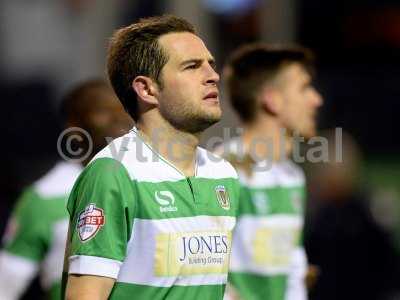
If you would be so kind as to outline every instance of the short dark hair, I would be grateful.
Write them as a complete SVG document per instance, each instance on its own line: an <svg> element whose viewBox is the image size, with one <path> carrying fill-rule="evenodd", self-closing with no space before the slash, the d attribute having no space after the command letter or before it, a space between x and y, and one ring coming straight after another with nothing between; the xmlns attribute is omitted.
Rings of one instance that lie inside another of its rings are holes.
<svg viewBox="0 0 400 300"><path fill-rule="evenodd" d="M225 66L225 84L232 105L242 121L247 123L253 121L257 112L257 107L256 96L264 84L270 80L274 80L284 66L293 63L300 63L311 73L313 72L314 56L309 49L297 46L289 46L271 45L263 43L255 43L245 45L239 48L229 57Z"/></svg>
<svg viewBox="0 0 400 300"><path fill-rule="evenodd" d="M112 88L106 80L99 78L94 78L82 82L78 84L74 87L63 97L60 108L60 118L65 122L72 117L76 117L82 114L82 108L86 103L87 100L90 100L92 91L100 89L108 89L112 94Z"/></svg>
<svg viewBox="0 0 400 300"><path fill-rule="evenodd" d="M196 33L193 25L181 18L170 15L160 16L140 19L138 23L135 23L117 30L113 35L109 46L107 66L108 75L114 90L124 107L136 122L138 118L138 108L136 94L131 85L134 78L140 75L150 77L162 86L160 78L160 74L162 69L168 60L167 55L158 42L159 37L165 34L176 32L185 32Z"/></svg>

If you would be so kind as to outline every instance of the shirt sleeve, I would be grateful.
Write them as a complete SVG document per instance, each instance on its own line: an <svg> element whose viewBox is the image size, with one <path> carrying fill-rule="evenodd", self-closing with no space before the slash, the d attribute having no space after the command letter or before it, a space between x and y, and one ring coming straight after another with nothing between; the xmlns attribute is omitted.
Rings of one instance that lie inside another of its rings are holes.
<svg viewBox="0 0 400 300"><path fill-rule="evenodd" d="M30 188L23 192L14 209L8 222L5 234L3 238L4 249L0 253L0 299L18 299L38 272L40 262L43 258L48 248L50 238L47 220L43 213L39 196Z"/></svg>
<svg viewBox="0 0 400 300"><path fill-rule="evenodd" d="M3 240L5 251L17 256L23 257L35 262L39 262L43 259L49 245L50 233L48 221L42 210L44 209L41 204L41 200L33 189L26 189L16 203L17 204L8 222L7 228Z"/></svg>
<svg viewBox="0 0 400 300"><path fill-rule="evenodd" d="M307 192L305 186L302 186L299 190L299 191L301 198L300 204L301 206L299 212L302 221L302 225L298 238L298 246L302 248L303 246L304 248L304 231L306 215L307 203Z"/></svg>
<svg viewBox="0 0 400 300"><path fill-rule="evenodd" d="M304 243L304 227L302 226L299 236L298 245L293 251L291 258L291 267L290 272L288 278L285 300L307 300L307 290L305 280L308 264L306 253L303 245ZM303 223L305 216L306 198L306 190L304 186L300 189L301 199L302 199L300 212Z"/></svg>
<svg viewBox="0 0 400 300"><path fill-rule="evenodd" d="M123 165L119 162L110 158L100 158L92 162L84 171L78 179L70 195L67 206L70 216L70 224L67 254L69 263L68 274L80 274L102 276L113 278L117 278L121 264L125 258L128 244L132 230L135 206L135 199L133 183Z"/></svg>
<svg viewBox="0 0 400 300"><path fill-rule="evenodd" d="M27 259L21 256L14 255L10 253L5 251L0 251L0 299L14 300L19 299L37 273L39 268L39 264L33 260Z"/></svg>
<svg viewBox="0 0 400 300"><path fill-rule="evenodd" d="M293 251L292 259L291 270L289 274L286 293L285 300L307 300L307 291L305 283L305 277L307 269L307 260L304 248L300 247Z"/></svg>

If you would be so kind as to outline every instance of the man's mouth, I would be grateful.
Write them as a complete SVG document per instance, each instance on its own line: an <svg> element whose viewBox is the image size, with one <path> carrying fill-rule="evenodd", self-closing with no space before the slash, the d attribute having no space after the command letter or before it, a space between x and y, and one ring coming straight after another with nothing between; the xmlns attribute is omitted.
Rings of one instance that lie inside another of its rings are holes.
<svg viewBox="0 0 400 300"><path fill-rule="evenodd" d="M204 100L216 102L219 102L218 95L219 97L219 93L216 91L212 91L214 92L210 92L202 99Z"/></svg>

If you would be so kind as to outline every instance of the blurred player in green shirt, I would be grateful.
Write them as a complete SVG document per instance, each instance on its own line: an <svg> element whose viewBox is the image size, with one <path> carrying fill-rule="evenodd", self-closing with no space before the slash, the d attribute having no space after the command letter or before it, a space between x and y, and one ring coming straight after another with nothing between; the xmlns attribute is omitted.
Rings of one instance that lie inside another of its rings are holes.
<svg viewBox="0 0 400 300"><path fill-rule="evenodd" d="M322 101L321 97L311 84L312 59L308 50L288 47L273 47L263 44L250 44L238 49L230 58L224 70L226 88L232 105L241 119L244 130L242 135L223 146L224 155L236 167L242 186L238 222L234 234L229 281L232 287L225 297L247 300L301 300L306 299L306 291L304 281L307 263L302 241L303 221L305 194L305 182L303 172L289 158L295 145L293 139L295 134L308 138L316 134L316 112Z"/></svg>
<svg viewBox="0 0 400 300"><path fill-rule="evenodd" d="M38 274L43 288L48 294L50 299L60 299L60 292L62 268L68 224L68 214L66 208L67 197L80 173L87 162L97 151L106 145L105 137L116 137L125 133L129 129L133 122L123 108L110 87L103 80L93 80L82 83L66 96L62 104L63 116L66 122L66 127L79 127L88 132L92 139L92 151L81 163L66 161L59 162L44 176L38 180L24 191L18 200L9 222L3 241L4 247L0 254L0 299L5 300L19 299L33 278ZM84 140L75 145L83 150L82 155L90 150L88 142Z"/></svg>

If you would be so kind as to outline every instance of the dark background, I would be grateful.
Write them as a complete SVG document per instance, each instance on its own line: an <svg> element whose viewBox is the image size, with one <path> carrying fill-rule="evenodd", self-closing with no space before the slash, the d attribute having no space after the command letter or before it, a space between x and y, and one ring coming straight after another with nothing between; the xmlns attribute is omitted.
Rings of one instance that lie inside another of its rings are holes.
<svg viewBox="0 0 400 300"><path fill-rule="evenodd" d="M55 58L69 68L61 67L54 72L54 60L44 61L39 67L13 72L14 66L8 58L16 50L38 43L33 36L24 36L25 30L18 28L14 37L19 43L14 49L7 47L10 34L15 30L7 22L0 30L0 88L2 117L0 123L2 138L0 156L2 169L0 181L0 233L2 232L14 203L22 189L44 174L59 158L55 143L62 126L56 113L62 94L76 82L87 77L104 76L104 58L107 38L116 27L134 22L137 18L166 12L181 15L203 28L202 32L221 66L228 52L242 43L261 39L270 42L284 42L299 43L314 50L318 59L316 83L325 100L320 116L320 129L341 127L352 136L359 145L364 157L361 181L370 188L384 188L395 192L392 201L396 210L400 211L399 198L399 165L400 141L398 137L399 126L400 89L400 1L388 0L332 0L244 1L195 1L199 11L184 1L115 1L113 15L106 14L105 1L75 0L53 0L48 3L61 3L64 8L49 9L49 14L63 14L63 23L54 22L55 27L61 30L54 37L60 37L65 30L70 30L69 40L65 42L72 50ZM2 9L1 5L11 5L16 2L21 12L15 18L33 15L35 2L5 0L0 6L0 22L7 20L9 10ZM236 117L228 108L221 125L208 130L207 136L220 135L222 126L237 126ZM400 228L398 219L385 228L397 244ZM79 61L86 61L84 53L97 54L99 58L86 69ZM278 31L283 28L293 33L276 39L264 33ZM394 209L380 210L380 218L393 217ZM57 47L57 42L49 39L43 49ZM19 23L21 27L40 25L40 17L35 24L25 24L22 18ZM268 25L272 19L282 25L275 28ZM89 18L94 25L89 25L83 21ZM36 293L38 289L36 284L31 293ZM92 30L96 30L97 35L90 34ZM27 299L35 297L30 294Z"/></svg>

